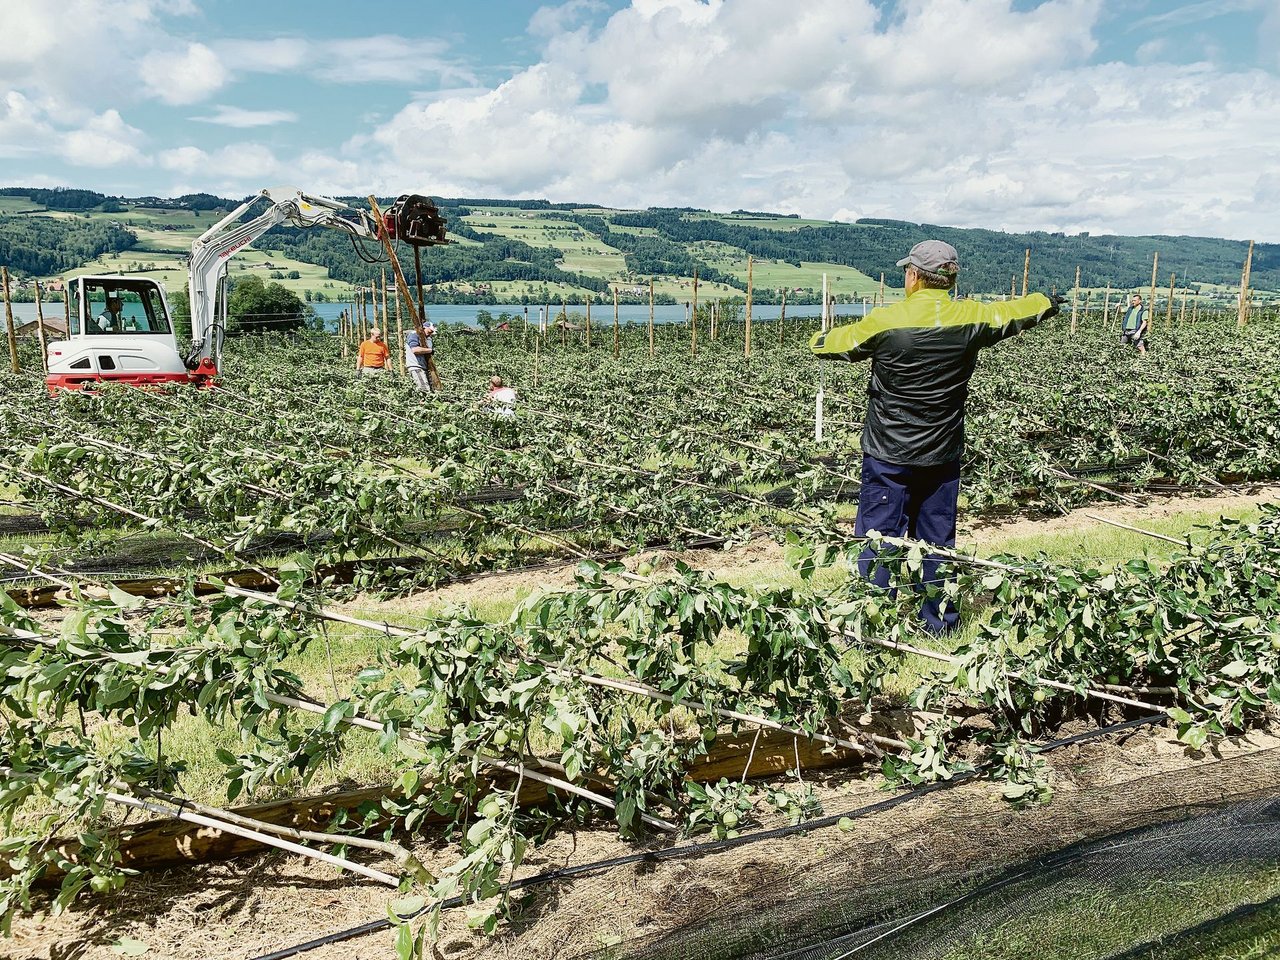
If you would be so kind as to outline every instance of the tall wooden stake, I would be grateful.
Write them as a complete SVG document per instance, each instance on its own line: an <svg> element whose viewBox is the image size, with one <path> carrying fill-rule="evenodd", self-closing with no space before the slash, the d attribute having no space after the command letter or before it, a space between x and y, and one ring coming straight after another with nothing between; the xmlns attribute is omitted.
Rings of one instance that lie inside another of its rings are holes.
<svg viewBox="0 0 1280 960"><path fill-rule="evenodd" d="M1081 275L1081 268L1078 264L1076 271L1075 280L1075 284L1073 288L1071 325L1070 329L1072 334L1076 334L1078 327L1078 298Z"/></svg>
<svg viewBox="0 0 1280 960"><path fill-rule="evenodd" d="M786 290L784 286L781 295L781 302L779 319L778 324L778 342L780 347L784 345L785 314L786 300Z"/></svg>
<svg viewBox="0 0 1280 960"><path fill-rule="evenodd" d="M1172 323L1172 316L1174 300L1176 273L1171 271L1168 301L1166 311L1166 328L1170 327Z"/></svg>
<svg viewBox="0 0 1280 960"><path fill-rule="evenodd" d="M1011 277L1011 282L1009 298L1011 300L1016 297L1016 276Z"/></svg>
<svg viewBox="0 0 1280 960"><path fill-rule="evenodd" d="M1111 285L1109 281L1106 287L1105 298L1103 313L1103 326L1107 324L1109 315L1111 291Z"/></svg>
<svg viewBox="0 0 1280 960"><path fill-rule="evenodd" d="M1154 316L1158 263L1158 250L1153 253L1153 265L1148 305L1147 307L1148 315L1151 319L1151 325L1154 326L1153 320Z"/></svg>
<svg viewBox="0 0 1280 960"><path fill-rule="evenodd" d="M883 306L885 302L885 275L883 271L880 276L880 280L878 296L878 305Z"/></svg>
<svg viewBox="0 0 1280 960"><path fill-rule="evenodd" d="M750 357L751 349L752 310L753 302L753 260L750 254L748 258L747 287L745 313L744 356Z"/></svg>
<svg viewBox="0 0 1280 960"><path fill-rule="evenodd" d="M616 360L620 354L619 337L619 314L618 293L616 287L613 290L614 319L613 330L613 356Z"/></svg>
<svg viewBox="0 0 1280 960"><path fill-rule="evenodd" d="M566 346L567 338L568 315L567 312L567 298L562 299L562 316L560 322L561 343L562 348Z"/></svg>
<svg viewBox="0 0 1280 960"><path fill-rule="evenodd" d="M396 335L396 353L398 357L397 365L399 373L402 377L406 375L405 358L405 349L401 299L396 296L395 301Z"/></svg>
<svg viewBox="0 0 1280 960"><path fill-rule="evenodd" d="M697 357L697 326L698 272L695 267L693 274L692 305L691 344L691 356Z"/></svg>
<svg viewBox="0 0 1280 960"><path fill-rule="evenodd" d="M1181 327L1185 322L1186 305L1189 287L1184 277L1184 285L1181 291L1179 317L1178 322Z"/></svg>
<svg viewBox="0 0 1280 960"><path fill-rule="evenodd" d="M14 374L20 373L16 336L11 307L9 277L7 266L0 268L0 282L3 286L3 294L7 335L11 359L11 369Z"/></svg>
<svg viewBox="0 0 1280 960"><path fill-rule="evenodd" d="M822 276L822 297L821 320L821 328L822 332L826 332L829 328L828 276L824 273Z"/></svg>
<svg viewBox="0 0 1280 960"><path fill-rule="evenodd" d="M1028 292L1030 253L1030 249L1026 248L1024 259L1024 267L1021 290L1021 295L1025 297Z"/></svg>
<svg viewBox="0 0 1280 960"><path fill-rule="evenodd" d="M42 306L42 294L39 280L34 280L37 328L42 365L42 369L47 373L48 369L47 346L47 341Z"/></svg>
<svg viewBox="0 0 1280 960"><path fill-rule="evenodd" d="M1249 292L1252 255L1255 241L1249 241L1247 254L1242 274L1238 313L1238 327L1242 328L1247 324L1249 313Z"/></svg>
<svg viewBox="0 0 1280 960"><path fill-rule="evenodd" d="M651 276L649 283L649 307L648 330L648 338L649 356L652 360L655 354L654 331L654 282Z"/></svg>
<svg viewBox="0 0 1280 960"><path fill-rule="evenodd" d="M592 297L589 296L586 305L585 334L585 344L588 350L591 348L591 309Z"/></svg>

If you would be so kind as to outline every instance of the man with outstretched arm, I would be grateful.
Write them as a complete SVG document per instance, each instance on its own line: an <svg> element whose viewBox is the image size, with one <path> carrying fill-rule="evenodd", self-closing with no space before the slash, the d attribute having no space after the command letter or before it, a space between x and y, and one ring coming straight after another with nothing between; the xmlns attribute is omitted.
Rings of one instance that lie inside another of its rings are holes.
<svg viewBox="0 0 1280 960"><path fill-rule="evenodd" d="M862 437L862 480L855 534L861 537L874 530L885 536L915 538L944 547L954 546L968 384L980 351L1057 314L1064 298L1039 294L989 304L951 299L959 269L956 249L943 241L927 240L917 244L896 266L905 268L905 300L872 311L859 322L814 335L809 347L820 359L871 360L868 407ZM941 634L956 628L960 612L939 593L925 600L920 614L930 632ZM858 561L861 575L887 587L890 571L876 562L876 551L868 546ZM924 563L923 582L941 587L947 578L938 574L939 559L930 556Z"/></svg>

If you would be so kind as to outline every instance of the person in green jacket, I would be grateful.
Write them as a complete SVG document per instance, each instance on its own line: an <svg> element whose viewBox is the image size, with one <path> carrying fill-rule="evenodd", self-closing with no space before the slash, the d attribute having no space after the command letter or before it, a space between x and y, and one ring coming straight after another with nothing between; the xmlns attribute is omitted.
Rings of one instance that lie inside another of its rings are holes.
<svg viewBox="0 0 1280 960"><path fill-rule="evenodd" d="M1126 311L1122 322L1121 343L1135 346L1141 356L1147 353L1146 338L1149 328L1149 313L1145 306L1141 295L1136 293L1131 297L1130 306Z"/></svg>
<svg viewBox="0 0 1280 960"><path fill-rule="evenodd" d="M1064 298L1037 294L990 304L951 298L959 270L957 250L945 242L926 239L896 264L904 269L905 300L873 310L859 322L815 334L809 346L818 359L871 361L867 412L862 435L862 476L855 536L864 537L873 530L890 537L907 537L946 547L954 546L968 385L980 351L1057 314ZM932 554L924 563L921 588L926 594L920 615L929 631L940 634L953 630L959 622L958 610L942 594L947 575L939 573L940 559ZM876 562L878 553L868 546L859 559L860 574L884 587L889 585L890 570Z"/></svg>

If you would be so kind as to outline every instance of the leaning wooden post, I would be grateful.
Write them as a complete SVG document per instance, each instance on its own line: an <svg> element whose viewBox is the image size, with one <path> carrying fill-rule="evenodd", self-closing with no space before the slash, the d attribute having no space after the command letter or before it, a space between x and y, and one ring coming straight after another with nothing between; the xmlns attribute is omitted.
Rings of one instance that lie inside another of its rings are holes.
<svg viewBox="0 0 1280 960"><path fill-rule="evenodd" d="M1153 255L1153 266L1150 287L1149 300L1147 309L1149 317L1154 318L1158 262L1158 250ZM1150 325L1154 326L1153 321Z"/></svg>
<svg viewBox="0 0 1280 960"><path fill-rule="evenodd" d="M1024 259L1024 268L1022 280L1021 295L1025 297L1028 293L1029 273L1030 249L1026 248Z"/></svg>
<svg viewBox="0 0 1280 960"><path fill-rule="evenodd" d="M39 280L34 280L37 328L42 364L42 368L47 374L48 370L47 347L47 340L42 308L42 301L41 288Z"/></svg>
<svg viewBox="0 0 1280 960"><path fill-rule="evenodd" d="M616 287L613 289L614 313L613 336L613 356L616 360L620 354L619 339L619 314L618 293Z"/></svg>
<svg viewBox="0 0 1280 960"><path fill-rule="evenodd" d="M1072 334L1076 334L1078 327L1078 298L1081 275L1081 267L1078 265L1076 270L1075 281L1072 298L1072 313L1070 330Z"/></svg>
<svg viewBox="0 0 1280 960"><path fill-rule="evenodd" d="M753 260L750 254L748 260L746 301L745 310L744 351L744 356L750 357L751 351L751 337L753 294Z"/></svg>
<svg viewBox="0 0 1280 960"><path fill-rule="evenodd" d="M0 267L0 282L3 286L3 294L7 335L11 359L11 369L14 374L20 373L16 336L11 307L8 267Z"/></svg>
<svg viewBox="0 0 1280 960"><path fill-rule="evenodd" d="M695 267L693 274L692 305L691 344L691 356L697 357L697 310L698 288L698 272Z"/></svg>
<svg viewBox="0 0 1280 960"><path fill-rule="evenodd" d="M1247 323L1249 312L1249 292L1251 269L1251 264L1254 241L1249 241L1247 254L1242 274L1239 304L1238 309L1238 328L1243 328Z"/></svg>
<svg viewBox="0 0 1280 960"><path fill-rule="evenodd" d="M652 276L649 281L649 307L648 330L648 338L649 356L652 360L655 354L654 331L654 282Z"/></svg>
<svg viewBox="0 0 1280 960"><path fill-rule="evenodd" d="M384 334L384 342L389 339L389 327L390 319L388 311L386 270L384 266L381 271L381 321L378 325Z"/></svg>
<svg viewBox="0 0 1280 960"><path fill-rule="evenodd" d="M786 288L784 287L781 294L781 302L779 319L778 324L778 342L780 347L784 345L785 310L786 304Z"/></svg>
<svg viewBox="0 0 1280 960"><path fill-rule="evenodd" d="M1170 328L1172 321L1172 315L1175 291L1176 272L1171 272L1170 279L1170 283L1168 301L1166 311L1166 329Z"/></svg>

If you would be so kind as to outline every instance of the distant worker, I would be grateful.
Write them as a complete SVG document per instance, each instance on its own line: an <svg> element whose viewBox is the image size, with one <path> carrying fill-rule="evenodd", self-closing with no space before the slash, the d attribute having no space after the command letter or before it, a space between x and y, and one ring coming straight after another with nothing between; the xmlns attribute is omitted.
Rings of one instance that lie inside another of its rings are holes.
<svg viewBox="0 0 1280 960"><path fill-rule="evenodd" d="M512 387L506 386L500 376L492 376L490 382L490 387L483 401L489 405L494 415L501 418L513 418L515 414L516 392Z"/></svg>
<svg viewBox="0 0 1280 960"><path fill-rule="evenodd" d="M434 365L432 357L434 350L433 336L436 329L428 324L423 330L421 336L417 330L410 330L406 338L406 368L410 374L417 389L423 392L433 392L439 388L438 377L431 377Z"/></svg>
<svg viewBox="0 0 1280 960"><path fill-rule="evenodd" d="M1146 338L1149 327L1149 312L1144 305L1141 294L1135 293L1131 298L1129 307L1124 314L1121 331L1121 345L1133 345L1141 356L1147 353Z"/></svg>
<svg viewBox="0 0 1280 960"><path fill-rule="evenodd" d="M111 295L106 298L106 306L104 310L95 320L99 332L107 333L114 332L120 332L124 330L124 323L122 315L123 299L117 295Z"/></svg>
<svg viewBox="0 0 1280 960"><path fill-rule="evenodd" d="M370 331L369 338L361 343L357 352L356 369L357 375L364 376L368 375L379 376L386 373L389 355L389 349L384 342L379 328L373 327Z"/></svg>
<svg viewBox="0 0 1280 960"><path fill-rule="evenodd" d="M1065 298L1036 294L991 304L951 299L959 271L957 250L943 241L927 240L915 245L896 266L905 268L905 300L873 310L862 321L815 334L809 346L820 359L871 360L867 410L862 436L861 486L855 533L860 538L875 530L886 537L907 537L946 547L954 546L968 384L976 365L978 352L1057 314ZM926 627L935 634L947 633L958 625L959 609L940 594L948 576L939 572L940 557L926 557L920 589L935 588L922 604L920 615ZM877 551L869 546L859 558L859 573L885 588L891 572L877 562Z"/></svg>

